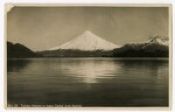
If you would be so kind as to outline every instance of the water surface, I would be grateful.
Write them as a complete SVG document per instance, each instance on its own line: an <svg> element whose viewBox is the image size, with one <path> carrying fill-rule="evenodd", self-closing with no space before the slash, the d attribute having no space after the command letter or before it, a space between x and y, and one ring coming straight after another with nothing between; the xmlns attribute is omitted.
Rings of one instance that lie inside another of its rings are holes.
<svg viewBox="0 0 175 112"><path fill-rule="evenodd" d="M168 106L168 59L157 59L153 58L143 59L133 59L111 58L35 58L32 59L12 59L8 60L7 75L7 103L11 105L17 104L20 105L22 104L27 105L66 105L89 106Z"/></svg>

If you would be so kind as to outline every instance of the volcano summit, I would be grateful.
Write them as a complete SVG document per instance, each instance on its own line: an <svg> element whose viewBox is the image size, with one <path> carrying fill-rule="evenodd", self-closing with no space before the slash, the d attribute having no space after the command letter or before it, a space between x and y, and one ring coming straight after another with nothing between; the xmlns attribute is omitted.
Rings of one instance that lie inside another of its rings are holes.
<svg viewBox="0 0 175 112"><path fill-rule="evenodd" d="M75 50L88 51L103 50L112 50L116 48L119 48L119 46L112 43L96 35L89 31L85 31L85 32L71 40L59 46L49 49L50 50L57 50L61 49L66 50Z"/></svg>

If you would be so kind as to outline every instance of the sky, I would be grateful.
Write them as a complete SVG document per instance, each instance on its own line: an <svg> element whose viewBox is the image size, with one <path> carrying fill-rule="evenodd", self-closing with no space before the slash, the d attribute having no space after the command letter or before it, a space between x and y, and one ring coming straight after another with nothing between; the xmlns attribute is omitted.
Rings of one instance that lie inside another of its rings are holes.
<svg viewBox="0 0 175 112"><path fill-rule="evenodd" d="M13 7L7 14L7 40L14 43L20 43L26 46L35 51L46 50L62 44L78 36L84 32L88 30L104 39L114 43L114 44L121 45L128 43L139 42L143 42L148 40L151 36L158 35L165 37L168 37L169 33L169 17L168 7Z"/></svg>

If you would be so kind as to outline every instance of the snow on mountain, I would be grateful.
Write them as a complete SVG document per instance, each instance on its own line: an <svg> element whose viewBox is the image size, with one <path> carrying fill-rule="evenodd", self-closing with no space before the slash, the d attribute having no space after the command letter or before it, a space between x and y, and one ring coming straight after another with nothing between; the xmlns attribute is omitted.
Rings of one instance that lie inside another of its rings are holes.
<svg viewBox="0 0 175 112"><path fill-rule="evenodd" d="M167 46L169 45L169 41L168 38L164 38L159 36L156 36L152 38L146 43L154 43Z"/></svg>
<svg viewBox="0 0 175 112"><path fill-rule="evenodd" d="M88 51L97 50L112 50L116 48L118 48L121 46L118 46L96 35L89 31L85 31L84 33L77 37L72 40L69 41L61 45L50 49L51 50L65 49L65 50L69 49L78 50Z"/></svg>

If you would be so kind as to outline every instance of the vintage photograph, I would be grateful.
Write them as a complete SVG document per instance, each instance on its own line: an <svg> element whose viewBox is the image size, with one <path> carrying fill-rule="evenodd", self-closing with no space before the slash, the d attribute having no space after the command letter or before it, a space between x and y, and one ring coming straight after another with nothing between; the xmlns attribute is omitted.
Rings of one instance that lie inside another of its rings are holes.
<svg viewBox="0 0 175 112"><path fill-rule="evenodd" d="M12 6L7 10L6 23L7 69L6 79L7 81L7 107L93 107L169 107L169 90L170 92L169 82L170 72L169 74L170 46L170 10L170 6L152 6L148 7L138 6L137 7L119 6Z"/></svg>

